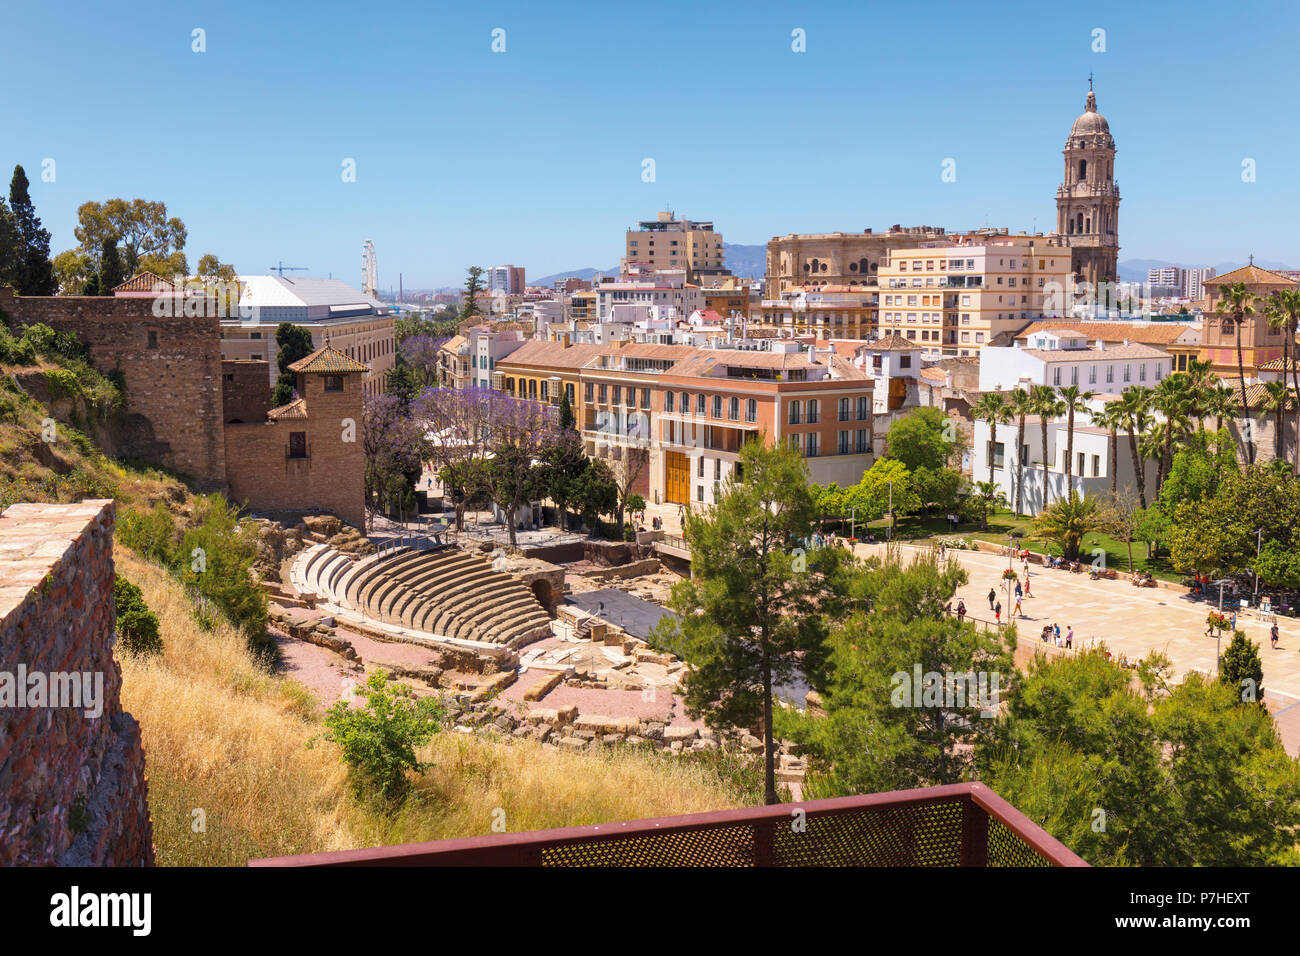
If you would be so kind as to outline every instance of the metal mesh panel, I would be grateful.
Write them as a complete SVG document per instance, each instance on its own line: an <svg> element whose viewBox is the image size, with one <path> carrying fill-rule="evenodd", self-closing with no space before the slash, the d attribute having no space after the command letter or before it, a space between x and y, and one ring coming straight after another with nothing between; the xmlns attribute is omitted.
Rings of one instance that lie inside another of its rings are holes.
<svg viewBox="0 0 1300 956"><path fill-rule="evenodd" d="M1051 867L1052 863L1037 852L1000 821L990 816L988 824L988 867Z"/></svg>
<svg viewBox="0 0 1300 956"><path fill-rule="evenodd" d="M540 855L543 866L753 866L760 860L783 866L957 866L960 861L963 803L956 801L897 807L874 807L856 811L808 816L797 825L793 814L741 825L725 825L545 847Z"/></svg>

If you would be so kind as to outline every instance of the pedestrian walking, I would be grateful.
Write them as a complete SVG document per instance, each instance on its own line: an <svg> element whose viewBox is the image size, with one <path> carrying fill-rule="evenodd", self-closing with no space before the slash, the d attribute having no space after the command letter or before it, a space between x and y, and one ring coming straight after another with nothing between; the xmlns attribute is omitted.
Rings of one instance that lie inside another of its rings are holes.
<svg viewBox="0 0 1300 956"><path fill-rule="evenodd" d="M990 610L994 610L994 605L996 598L996 592L994 588L991 588L988 594L988 598Z"/></svg>
<svg viewBox="0 0 1300 956"><path fill-rule="evenodd" d="M1021 600L1021 596L1017 594L1015 601L1013 612L1013 616L1018 617L1022 617L1023 615Z"/></svg>
<svg viewBox="0 0 1300 956"><path fill-rule="evenodd" d="M960 624L963 621L967 611L964 600L959 600L957 608L957 617Z"/></svg>
<svg viewBox="0 0 1300 956"><path fill-rule="evenodd" d="M1067 627L1067 632L1065 642L1066 649L1072 649L1072 647L1074 634L1072 625Z"/></svg>
<svg viewBox="0 0 1300 956"><path fill-rule="evenodd" d="M1056 641L1059 645L1061 634L1059 624L1053 623L1053 634Z"/></svg>
<svg viewBox="0 0 1300 956"><path fill-rule="evenodd" d="M1000 626L1000 618L1002 606L999 600L995 605L994 610L996 623Z"/></svg>
<svg viewBox="0 0 1300 956"><path fill-rule="evenodd" d="M1279 629L1277 623L1274 622L1270 630L1270 639L1272 647L1276 649L1279 638Z"/></svg>
<svg viewBox="0 0 1300 956"><path fill-rule="evenodd" d="M1018 601L1023 595L1023 589L1021 584L1018 579L1015 588L1015 595Z"/></svg>
<svg viewBox="0 0 1300 956"><path fill-rule="evenodd" d="M1026 571L1024 585L1025 589L1024 593L1026 597L1032 596L1031 589L1030 579L1027 569Z"/></svg>

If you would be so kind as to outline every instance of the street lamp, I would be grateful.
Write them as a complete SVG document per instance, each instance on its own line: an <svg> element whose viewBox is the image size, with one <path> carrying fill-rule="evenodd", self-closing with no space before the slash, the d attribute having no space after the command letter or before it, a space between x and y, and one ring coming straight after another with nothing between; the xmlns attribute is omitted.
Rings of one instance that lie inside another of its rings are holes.
<svg viewBox="0 0 1300 956"><path fill-rule="evenodd" d="M887 530L887 540L892 541L892 530L894 519L892 508L892 480L887 482L889 491L889 504L888 508L889 522Z"/></svg>

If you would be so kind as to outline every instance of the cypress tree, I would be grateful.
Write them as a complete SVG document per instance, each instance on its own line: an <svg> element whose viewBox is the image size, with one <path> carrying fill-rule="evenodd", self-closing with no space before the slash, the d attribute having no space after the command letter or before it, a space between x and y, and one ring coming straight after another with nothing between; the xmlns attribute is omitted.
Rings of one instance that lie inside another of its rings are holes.
<svg viewBox="0 0 1300 956"><path fill-rule="evenodd" d="M117 240L115 236L110 236L103 240L101 248L101 263L99 273L99 296L113 296L113 289L125 280L123 264L117 248Z"/></svg>
<svg viewBox="0 0 1300 956"><path fill-rule="evenodd" d="M54 295L57 290L49 251L50 235L36 215L29 193L29 183L22 165L17 165L10 183L9 203L18 237L19 249L19 261L17 271L17 291L24 295L43 296Z"/></svg>

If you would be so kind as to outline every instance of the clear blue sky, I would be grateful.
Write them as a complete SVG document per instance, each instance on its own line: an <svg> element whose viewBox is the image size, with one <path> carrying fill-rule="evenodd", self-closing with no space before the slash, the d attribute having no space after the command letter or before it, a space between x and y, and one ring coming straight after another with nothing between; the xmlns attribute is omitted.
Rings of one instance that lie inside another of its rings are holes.
<svg viewBox="0 0 1300 956"><path fill-rule="evenodd" d="M1089 71L1118 146L1121 258L1160 258L1194 264L1258 257L1300 267L1297 89L1295 3L813 3L298 3L244 2L103 4L100 0L72 0L57 6L11 2L0 16L6 82L0 86L0 167L24 164L55 252L71 247L78 204L115 197L161 200L189 226L189 262L210 251L249 274L279 261L359 284L362 241L376 242L381 286L459 285L467 265L523 264L531 275L618 262L625 227L669 205L684 217L713 220L728 242L761 243L778 233L919 224L1051 229L1065 135L1084 105ZM56 182L39 181L43 158L56 160ZM807 53L790 51L794 28L806 30ZM341 182L343 159L356 159L357 182ZM943 159L956 159L957 182L941 182ZM1242 183L1242 159L1256 160L1257 182ZM191 52L194 28L206 30L206 53ZM645 157L656 160L656 183L641 182ZM506 30L506 53L492 53L492 32ZM1105 29L1106 53L1091 52L1095 28Z"/></svg>

